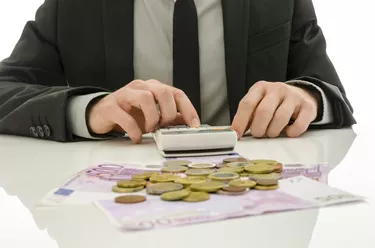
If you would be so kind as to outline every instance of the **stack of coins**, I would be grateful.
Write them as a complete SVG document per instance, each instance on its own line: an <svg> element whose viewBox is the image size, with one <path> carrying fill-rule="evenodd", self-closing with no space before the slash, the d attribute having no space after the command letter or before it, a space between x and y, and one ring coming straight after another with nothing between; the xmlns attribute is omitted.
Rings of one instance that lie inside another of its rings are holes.
<svg viewBox="0 0 375 248"><path fill-rule="evenodd" d="M119 193L131 193L140 191L146 188L146 193L150 195L159 195L161 200L168 201L175 201L196 202L210 200L210 194L216 194L232 196L245 194L251 190L274 190L278 189L278 183L282 169L282 164L274 160L251 160L241 157L224 159L220 164L208 163L195 163L185 160L171 160L164 163L161 172L145 172L133 175L131 180L123 180L119 181L113 186L112 191ZM142 202L147 199L144 197L139 197L123 200L116 200L116 202L131 203Z"/></svg>

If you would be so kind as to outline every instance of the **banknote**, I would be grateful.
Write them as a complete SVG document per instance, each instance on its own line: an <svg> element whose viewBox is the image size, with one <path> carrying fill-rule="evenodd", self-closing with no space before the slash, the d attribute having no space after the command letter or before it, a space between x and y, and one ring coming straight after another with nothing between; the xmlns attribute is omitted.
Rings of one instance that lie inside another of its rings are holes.
<svg viewBox="0 0 375 248"><path fill-rule="evenodd" d="M76 205L90 204L94 201L105 199L112 199L115 194L111 190L112 186L119 180L131 178L132 175L147 171L160 171L160 165L145 165L125 163L101 163L103 164L94 165L75 174L59 187L51 190L38 204L38 206ZM283 164L282 178L289 178L299 176L304 176L327 184L327 176L330 168L322 162L321 164ZM225 158L232 157L239 157L238 153L227 156L215 156L184 158L192 162L219 163Z"/></svg>
<svg viewBox="0 0 375 248"><path fill-rule="evenodd" d="M113 199L95 201L95 205L108 217L111 222L119 228L126 231L133 231L158 228L166 228L221 220L240 217L261 215L266 213L288 211L323 207L336 204L358 201L362 201L363 197L354 195L331 187L325 184L303 176L298 176L280 180L280 189L271 191L263 191L251 190L246 195L232 196L226 196L214 194L210 194L210 200L203 202L192 203L178 202L168 202L160 200L160 197L148 195L146 201L141 203L125 205L115 203Z"/></svg>

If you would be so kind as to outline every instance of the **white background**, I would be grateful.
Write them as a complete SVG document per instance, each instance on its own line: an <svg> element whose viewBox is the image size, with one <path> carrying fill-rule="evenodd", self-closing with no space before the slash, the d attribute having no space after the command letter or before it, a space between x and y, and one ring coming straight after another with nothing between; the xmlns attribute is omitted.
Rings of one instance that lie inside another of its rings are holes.
<svg viewBox="0 0 375 248"><path fill-rule="evenodd" d="M363 141L361 135L372 135L375 116L374 105L375 63L375 13L373 0L358 0L354 1L344 0L315 0L315 6L318 17L319 23L323 30L328 44L328 53L336 68L347 92L348 97L355 109L355 116L358 122L354 129L359 135L358 139ZM12 247L57 247L56 243L44 231L24 225L33 223L31 215L21 216L17 213L25 213L29 211L22 211L23 205L15 198L9 198L0 187L0 248L5 238L1 236L2 230L14 228L22 239ZM34 19L36 9L42 4L43 0L0 0L0 60L6 58L12 50L18 39L26 21ZM362 143L361 147L354 146L346 160L353 163L359 156L372 156L373 144L368 141L367 146ZM2 213L14 213L16 216L6 216ZM35 233L30 233L30 230L35 230ZM3 226L6 222L8 226ZM13 222L14 226L9 226Z"/></svg>

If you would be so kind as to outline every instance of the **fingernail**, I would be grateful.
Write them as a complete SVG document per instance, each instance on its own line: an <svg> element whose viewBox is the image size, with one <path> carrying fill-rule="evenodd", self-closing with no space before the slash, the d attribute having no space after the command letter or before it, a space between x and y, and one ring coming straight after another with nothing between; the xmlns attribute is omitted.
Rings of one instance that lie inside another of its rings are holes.
<svg viewBox="0 0 375 248"><path fill-rule="evenodd" d="M200 123L198 119L196 118L194 118L191 123L192 127L199 127L200 125Z"/></svg>
<svg viewBox="0 0 375 248"><path fill-rule="evenodd" d="M236 132L237 136L237 140L240 140L240 134L237 130Z"/></svg>

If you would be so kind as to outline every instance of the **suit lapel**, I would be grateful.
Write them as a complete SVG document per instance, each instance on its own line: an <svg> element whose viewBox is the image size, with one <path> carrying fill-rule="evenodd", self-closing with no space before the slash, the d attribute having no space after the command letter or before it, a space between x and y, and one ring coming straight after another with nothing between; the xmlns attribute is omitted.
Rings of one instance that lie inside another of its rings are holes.
<svg viewBox="0 0 375 248"><path fill-rule="evenodd" d="M134 47L133 42L133 30L134 23L133 19L134 13L134 0L103 0L103 15L104 35L104 39L106 55L105 60L107 85L109 85L111 90L115 90L132 81L134 77L133 56L133 51Z"/></svg>
<svg viewBox="0 0 375 248"><path fill-rule="evenodd" d="M248 38L250 4L250 0L222 0L224 30L225 52L226 69L228 98L231 118L232 120L237 110L238 104L247 91L246 86L246 82Z"/></svg>

